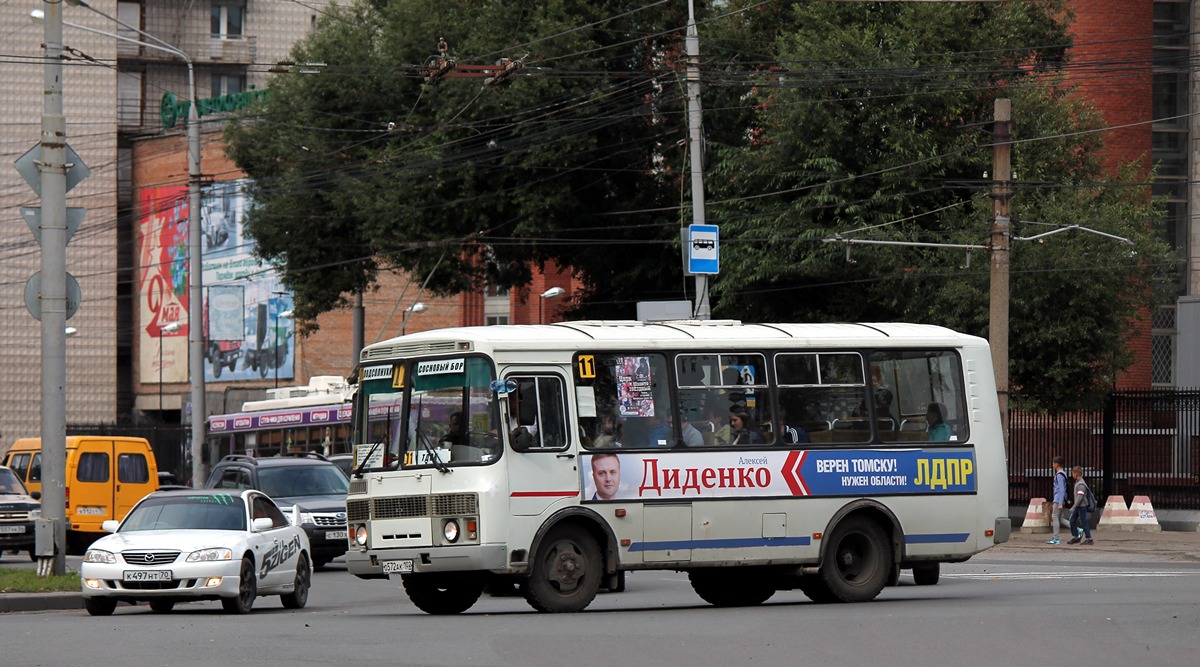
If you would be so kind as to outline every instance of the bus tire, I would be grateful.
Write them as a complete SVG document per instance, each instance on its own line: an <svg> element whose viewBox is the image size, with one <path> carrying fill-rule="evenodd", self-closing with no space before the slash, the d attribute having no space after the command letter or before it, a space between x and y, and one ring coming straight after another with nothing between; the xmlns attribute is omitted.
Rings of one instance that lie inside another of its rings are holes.
<svg viewBox="0 0 1200 667"><path fill-rule="evenodd" d="M796 587L807 597L812 601L819 604L827 604L840 601L832 594L829 588L821 577L816 575L806 575L799 578Z"/></svg>
<svg viewBox="0 0 1200 667"><path fill-rule="evenodd" d="M410 574L402 576L403 587L410 600L418 609L433 615L449 615L462 613L472 607L483 593L484 581L481 576L471 573Z"/></svg>
<svg viewBox="0 0 1200 667"><path fill-rule="evenodd" d="M830 536L829 546L820 566L819 575L832 596L839 602L858 602L871 600L881 592L893 567L893 560L890 545L882 528L874 521L862 516L852 516L839 523Z"/></svg>
<svg viewBox="0 0 1200 667"><path fill-rule="evenodd" d="M754 574L721 569L711 570L691 570L688 574L693 589L701 599L716 607L743 607L760 605L774 595L776 589L764 578Z"/></svg>
<svg viewBox="0 0 1200 667"><path fill-rule="evenodd" d="M915 583L919 586L929 586L938 584L940 576L940 563L931 563L914 566L912 570Z"/></svg>
<svg viewBox="0 0 1200 667"><path fill-rule="evenodd" d="M527 602L539 612L566 613L582 611L593 601L598 591L601 580L605 575L601 553L595 539L580 527L569 525L560 525L550 531L539 546L537 554L532 564L529 577L524 587Z"/></svg>

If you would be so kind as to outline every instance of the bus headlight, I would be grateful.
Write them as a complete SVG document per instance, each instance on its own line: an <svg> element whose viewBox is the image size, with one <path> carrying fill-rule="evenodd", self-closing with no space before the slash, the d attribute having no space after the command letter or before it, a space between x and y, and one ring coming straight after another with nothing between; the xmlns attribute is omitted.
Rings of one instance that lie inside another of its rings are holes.
<svg viewBox="0 0 1200 667"><path fill-rule="evenodd" d="M360 525L355 529L354 539L356 544L361 547L366 547L368 540L368 532L365 525Z"/></svg>
<svg viewBox="0 0 1200 667"><path fill-rule="evenodd" d="M447 542L456 542L459 537L460 531L457 520L451 519L444 524L443 529L444 536Z"/></svg>

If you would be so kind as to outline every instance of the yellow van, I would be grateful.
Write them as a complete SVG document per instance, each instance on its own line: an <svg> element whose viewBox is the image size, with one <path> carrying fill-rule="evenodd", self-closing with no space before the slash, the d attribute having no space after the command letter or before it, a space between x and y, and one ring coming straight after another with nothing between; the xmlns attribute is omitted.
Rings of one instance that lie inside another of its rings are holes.
<svg viewBox="0 0 1200 667"><path fill-rule="evenodd" d="M112 436L68 436L66 440L66 512L69 550L74 551L103 534L101 524L108 519L121 520L137 501L158 488L157 466L150 443L144 438ZM30 493L42 491L41 438L24 438L16 440L6 455L5 464L21 478Z"/></svg>

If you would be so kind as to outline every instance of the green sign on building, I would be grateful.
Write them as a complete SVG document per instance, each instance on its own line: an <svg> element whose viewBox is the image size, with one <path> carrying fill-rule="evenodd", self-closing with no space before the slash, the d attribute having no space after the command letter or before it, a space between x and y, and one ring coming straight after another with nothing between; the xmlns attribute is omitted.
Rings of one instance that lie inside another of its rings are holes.
<svg viewBox="0 0 1200 667"><path fill-rule="evenodd" d="M235 111L260 101L265 105L268 95L268 90L250 90L244 92L199 100L197 111L199 117L216 113ZM168 92L163 95L160 105L160 118L163 129L169 129L175 127L177 123L186 120L190 109L190 102L178 100L173 93Z"/></svg>

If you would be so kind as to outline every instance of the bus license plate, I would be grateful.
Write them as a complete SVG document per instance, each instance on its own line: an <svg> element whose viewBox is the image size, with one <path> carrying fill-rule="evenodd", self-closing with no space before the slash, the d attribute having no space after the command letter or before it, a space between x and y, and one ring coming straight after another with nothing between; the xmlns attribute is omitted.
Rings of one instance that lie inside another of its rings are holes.
<svg viewBox="0 0 1200 667"><path fill-rule="evenodd" d="M413 573L413 560L397 560L395 561L385 561L383 564L383 573L388 574L394 574Z"/></svg>
<svg viewBox="0 0 1200 667"><path fill-rule="evenodd" d="M0 526L0 534L14 534L23 533L27 530L24 525L17 525L15 526Z"/></svg>
<svg viewBox="0 0 1200 667"><path fill-rule="evenodd" d="M327 531L325 534L325 538L328 540L347 540L347 531Z"/></svg>
<svg viewBox="0 0 1200 667"><path fill-rule="evenodd" d="M168 581L172 580L172 571L168 570L126 570L123 574L123 580L132 582L145 581Z"/></svg>

